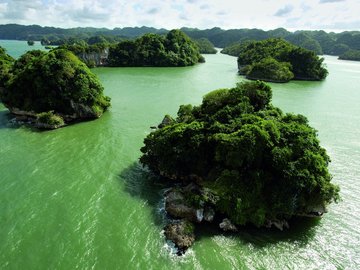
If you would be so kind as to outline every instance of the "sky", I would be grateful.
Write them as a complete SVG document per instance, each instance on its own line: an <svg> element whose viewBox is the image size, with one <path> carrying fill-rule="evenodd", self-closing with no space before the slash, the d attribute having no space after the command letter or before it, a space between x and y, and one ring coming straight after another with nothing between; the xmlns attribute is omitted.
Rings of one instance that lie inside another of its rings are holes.
<svg viewBox="0 0 360 270"><path fill-rule="evenodd" d="M360 0L250 0L244 1L238 0L115 0L0 0L0 24L16 23L28 25L34 24L67 28L88 26L112 28L119 27L149 26L169 29L185 27L204 29L215 27L220 27L224 29L247 28L258 28L266 30L283 27L289 30L314 30L321 29L329 31L360 30Z"/></svg>

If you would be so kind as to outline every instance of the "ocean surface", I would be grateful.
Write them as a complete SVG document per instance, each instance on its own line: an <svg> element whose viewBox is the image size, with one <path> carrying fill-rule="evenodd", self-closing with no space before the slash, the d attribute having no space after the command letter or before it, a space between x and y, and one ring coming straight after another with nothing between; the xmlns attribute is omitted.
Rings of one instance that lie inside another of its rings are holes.
<svg viewBox="0 0 360 270"><path fill-rule="evenodd" d="M105 94L112 98L112 108L98 120L81 123L52 131L36 132L24 127L16 127L8 123L11 116L0 102L0 269L204 269L360 269L360 62L343 61L331 56L324 56L330 74L324 82L304 82L296 81L285 84L271 84L273 91L273 103L284 111L304 114L318 131L322 146L326 148L332 160L330 167L334 183L340 185L342 201L329 207L329 212L320 220L295 220L288 231L242 228L238 234L224 234L213 228L203 228L197 232L197 241L185 256L177 257L163 237L164 214L162 208L162 187L153 183L153 178L138 162L144 137L151 131L150 127L158 124L166 113L175 115L180 104L199 104L206 93L214 89L231 87L245 79L237 74L236 57L219 54L205 56L206 63L184 68L97 68L93 70L99 77L105 88ZM16 57L30 48L40 48L40 44L30 47L23 41L1 41L0 45L6 48L8 53Z"/></svg>

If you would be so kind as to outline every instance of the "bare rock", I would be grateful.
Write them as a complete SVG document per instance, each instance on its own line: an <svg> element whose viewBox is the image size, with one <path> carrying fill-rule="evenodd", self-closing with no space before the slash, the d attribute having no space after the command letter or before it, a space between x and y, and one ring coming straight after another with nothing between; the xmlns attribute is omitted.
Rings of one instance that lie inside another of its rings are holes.
<svg viewBox="0 0 360 270"><path fill-rule="evenodd" d="M238 230L236 226L227 218L224 218L222 222L219 225L220 228L224 231L237 232Z"/></svg>
<svg viewBox="0 0 360 270"><path fill-rule="evenodd" d="M174 221L166 226L164 230L164 232L166 239L172 241L178 249L178 255L181 255L194 243L195 239L194 229L194 225L190 222L187 220L183 219L179 221Z"/></svg>
<svg viewBox="0 0 360 270"><path fill-rule="evenodd" d="M273 226L281 231L283 231L284 228L289 228L289 225L287 221L285 220L280 220L277 219L273 220L267 220L265 226L267 228L271 228Z"/></svg>

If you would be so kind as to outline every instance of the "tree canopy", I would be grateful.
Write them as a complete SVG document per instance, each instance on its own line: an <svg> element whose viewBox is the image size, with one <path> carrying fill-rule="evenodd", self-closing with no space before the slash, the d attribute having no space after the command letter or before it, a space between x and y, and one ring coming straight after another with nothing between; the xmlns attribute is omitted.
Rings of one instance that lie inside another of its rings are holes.
<svg viewBox="0 0 360 270"><path fill-rule="evenodd" d="M5 49L0 46L0 87L4 87L6 81L7 82L9 80L10 76L10 71L15 60L15 59L6 53Z"/></svg>
<svg viewBox="0 0 360 270"><path fill-rule="evenodd" d="M233 222L240 225L250 223L260 226L265 224L266 220L283 219L324 209L327 204L338 199L339 188L331 183L331 176L328 170L330 159L325 150L321 147L315 130L308 123L307 118L301 115L287 114L270 104L272 93L270 86L259 81L241 83L231 89L222 89L211 92L204 97L201 106L181 105L176 118L168 122L161 128L151 133L145 138L140 161L153 171L169 178L185 181L196 181L198 185L209 189L220 198L215 204L216 210L230 217Z"/></svg>
<svg viewBox="0 0 360 270"><path fill-rule="evenodd" d="M16 108L20 110L38 113L47 112L51 111L55 114L69 118L74 118L73 120L85 118L98 118L110 105L110 98L103 95L103 88L98 79L77 57L67 50L56 50L46 53L42 51L37 50L26 53L15 61L10 71L10 75L0 96L1 101L12 111Z"/></svg>
<svg viewBox="0 0 360 270"><path fill-rule="evenodd" d="M313 51L307 50L293 45L282 39L266 39L268 40L248 42L242 45L238 57L239 73L245 75L250 79L255 78L269 81L280 82L285 82L291 79L308 80L322 80L326 78L328 72L323 65L323 58L319 58ZM278 64L275 63L277 60Z"/></svg>
<svg viewBox="0 0 360 270"><path fill-rule="evenodd" d="M204 60L200 54L198 46L186 35L179 30L171 30L165 37L157 34L146 34L141 37L134 40L128 40L121 42L117 45L110 48L109 53L108 64L111 66L186 66L193 65Z"/></svg>

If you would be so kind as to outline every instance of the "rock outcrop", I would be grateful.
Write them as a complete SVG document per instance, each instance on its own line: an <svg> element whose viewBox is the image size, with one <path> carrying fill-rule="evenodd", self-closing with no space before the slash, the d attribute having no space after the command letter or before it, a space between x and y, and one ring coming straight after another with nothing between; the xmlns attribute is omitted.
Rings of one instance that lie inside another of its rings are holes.
<svg viewBox="0 0 360 270"><path fill-rule="evenodd" d="M85 63L91 63L96 66L98 67L105 66L107 65L109 53L109 49L107 48L99 52L85 52L77 54L78 57Z"/></svg>
<svg viewBox="0 0 360 270"><path fill-rule="evenodd" d="M164 233L167 239L173 242L178 249L177 255L181 255L185 253L184 252L195 242L194 226L192 223L185 219L183 219L179 221L173 221L167 225L166 226L164 230Z"/></svg>

